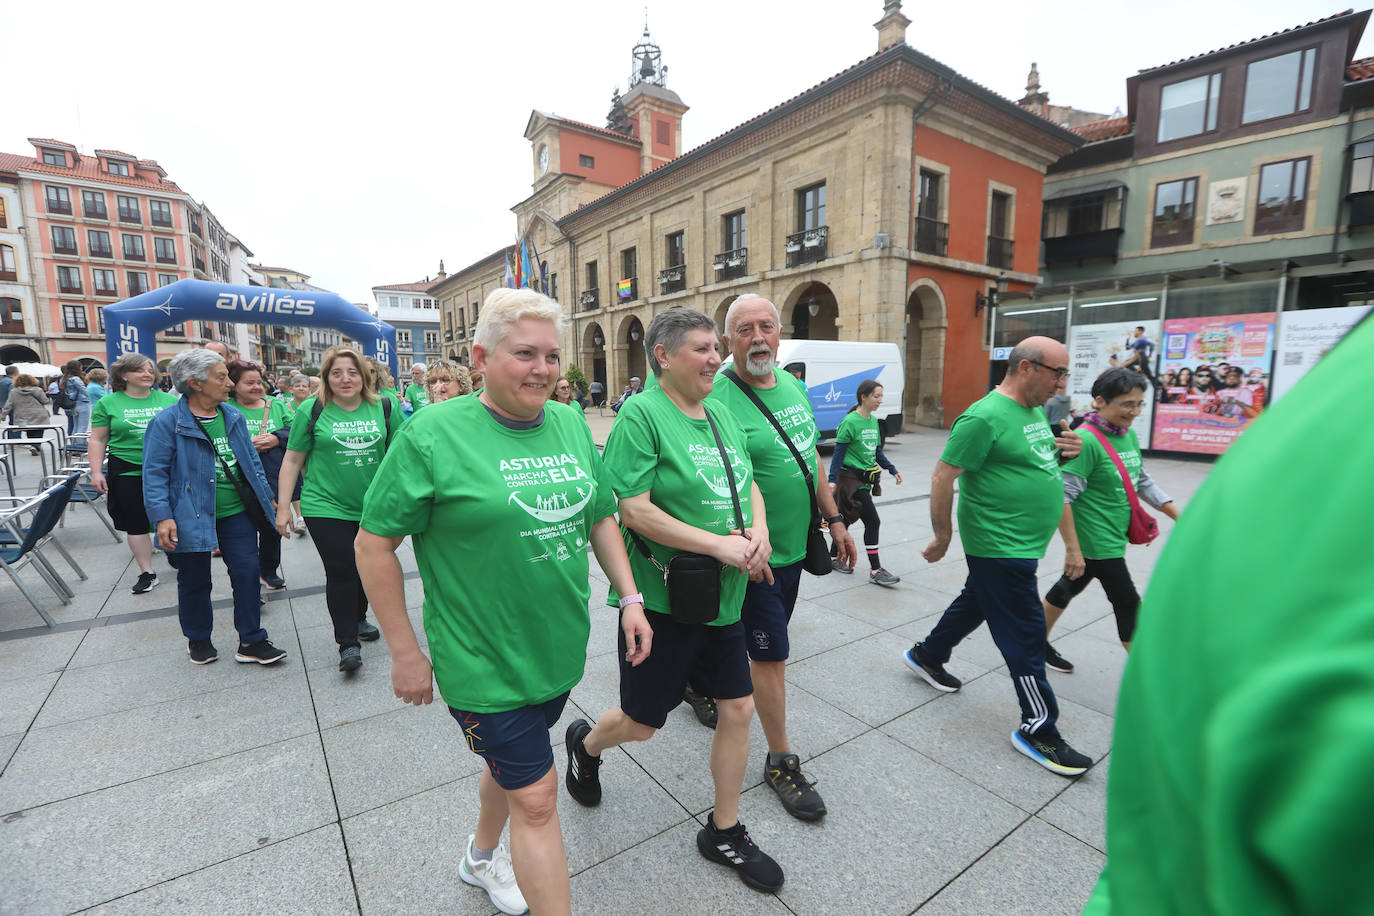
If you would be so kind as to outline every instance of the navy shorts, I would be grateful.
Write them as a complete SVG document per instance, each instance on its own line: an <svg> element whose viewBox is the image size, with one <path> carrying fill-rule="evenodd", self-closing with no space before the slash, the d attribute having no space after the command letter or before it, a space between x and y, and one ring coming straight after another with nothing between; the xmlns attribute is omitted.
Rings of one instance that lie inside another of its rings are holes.
<svg viewBox="0 0 1374 916"><path fill-rule="evenodd" d="M535 783L553 767L554 759L549 731L559 719L569 697L568 692L543 703L500 712L471 712L449 707L450 713L463 730L469 749L485 760L497 784L507 790L519 789Z"/></svg>
<svg viewBox="0 0 1374 916"><path fill-rule="evenodd" d="M796 604L804 560L787 566L771 568L775 581L771 586L764 581L748 582L741 612L741 621L745 630L747 651L752 660L765 662L786 661L790 653L788 626Z"/></svg>
<svg viewBox="0 0 1374 916"><path fill-rule="evenodd" d="M744 629L740 622L722 626L676 623L666 614L646 610L645 615L653 632L650 656L634 668L624 659L627 649L623 630L617 627L620 674L620 707L634 721L657 729L664 725L668 713L682 702L686 686L690 684L698 694L719 699L733 699L752 695L753 688L744 641Z"/></svg>

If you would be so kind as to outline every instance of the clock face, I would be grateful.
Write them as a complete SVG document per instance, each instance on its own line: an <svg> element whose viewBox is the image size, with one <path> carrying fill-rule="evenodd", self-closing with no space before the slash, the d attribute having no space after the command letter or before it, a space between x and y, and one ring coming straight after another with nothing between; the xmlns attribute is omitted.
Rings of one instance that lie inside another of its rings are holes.
<svg viewBox="0 0 1374 916"><path fill-rule="evenodd" d="M539 168L541 174L546 173L548 169L549 155L549 151L547 146L541 146L539 153Z"/></svg>

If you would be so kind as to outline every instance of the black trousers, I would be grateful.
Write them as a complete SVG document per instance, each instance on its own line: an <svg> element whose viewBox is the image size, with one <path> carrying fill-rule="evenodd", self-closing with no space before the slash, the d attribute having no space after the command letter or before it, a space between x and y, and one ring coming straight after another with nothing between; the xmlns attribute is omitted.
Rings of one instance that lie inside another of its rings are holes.
<svg viewBox="0 0 1374 916"><path fill-rule="evenodd" d="M366 613L368 602L358 571L354 547L354 540L359 530L359 522L355 521L320 517L306 517L305 521L312 540L322 560L326 577L326 603L334 626L336 643L341 647L359 646L358 625Z"/></svg>
<svg viewBox="0 0 1374 916"><path fill-rule="evenodd" d="M1119 637L1123 643L1131 642L1137 620L1140 598L1129 572L1124 558L1106 559L1085 559L1085 573L1077 579L1070 579L1064 574L1050 590L1044 599L1052 606L1066 608L1073 597L1081 593L1094 578L1100 581L1114 611Z"/></svg>
<svg viewBox="0 0 1374 916"><path fill-rule="evenodd" d="M859 509L859 519L864 525L863 540L866 547L873 548L879 546L879 539L880 519L869 488L863 487L855 491L853 497L854 505ZM832 539L831 550L831 557L837 556L838 548ZM870 567L874 565L870 556Z"/></svg>

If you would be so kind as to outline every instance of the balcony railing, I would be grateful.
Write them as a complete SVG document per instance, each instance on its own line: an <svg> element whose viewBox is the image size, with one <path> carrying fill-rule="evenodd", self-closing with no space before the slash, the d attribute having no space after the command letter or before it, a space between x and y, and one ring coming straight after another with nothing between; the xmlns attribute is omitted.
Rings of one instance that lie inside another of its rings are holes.
<svg viewBox="0 0 1374 916"><path fill-rule="evenodd" d="M449 343L453 342L454 336L454 332L451 330L444 330L444 342Z"/></svg>
<svg viewBox="0 0 1374 916"><path fill-rule="evenodd" d="M193 265L196 270L205 273L205 263L203 259L196 256L193 260Z"/></svg>
<svg viewBox="0 0 1374 916"><path fill-rule="evenodd" d="M616 284L614 297L617 302L629 302L638 298L637 281L637 277L631 277L623 279Z"/></svg>
<svg viewBox="0 0 1374 916"><path fill-rule="evenodd" d="M91 246L89 253L90 257L97 258L114 258L111 246Z"/></svg>
<svg viewBox="0 0 1374 916"><path fill-rule="evenodd" d="M599 290L594 289L584 291L579 295L578 302L583 311L595 309L599 307Z"/></svg>
<svg viewBox="0 0 1374 916"><path fill-rule="evenodd" d="M1046 266L1061 265L1091 260L1104 259L1117 260L1122 228L1114 228L1100 231L1082 233L1044 239L1044 258Z"/></svg>
<svg viewBox="0 0 1374 916"><path fill-rule="evenodd" d="M7 320L0 320L0 334L10 335L18 337L25 336L25 328L22 320Z"/></svg>
<svg viewBox="0 0 1374 916"><path fill-rule="evenodd" d="M108 219L108 211L104 205L97 205L93 206L88 204L83 206L84 217L91 219Z"/></svg>
<svg viewBox="0 0 1374 916"><path fill-rule="evenodd" d="M160 215L155 213L150 216L150 221L153 226L168 228L172 228L173 224L171 217L168 215Z"/></svg>
<svg viewBox="0 0 1374 916"><path fill-rule="evenodd" d="M70 254L74 255L78 253L77 247L74 241L68 244L62 242L54 241L53 249L56 254Z"/></svg>
<svg viewBox="0 0 1374 916"><path fill-rule="evenodd" d="M83 290L79 279L73 283L59 279L59 289L61 293L76 294L80 294Z"/></svg>
<svg viewBox="0 0 1374 916"><path fill-rule="evenodd" d="M748 250L746 246L714 254L713 263L713 268L717 272L719 281L737 278L746 275L748 268Z"/></svg>
<svg viewBox="0 0 1374 916"><path fill-rule="evenodd" d="M141 224L142 220L139 211L127 208L120 207L118 211L118 220L121 222Z"/></svg>
<svg viewBox="0 0 1374 916"><path fill-rule="evenodd" d="M948 232L949 224L925 217L918 216L915 221L915 247L917 251L942 257L947 256L948 244Z"/></svg>
<svg viewBox="0 0 1374 916"><path fill-rule="evenodd" d="M1014 240L989 235L987 239L987 252L986 263L990 266L1005 269L1012 269Z"/></svg>
<svg viewBox="0 0 1374 916"><path fill-rule="evenodd" d="M198 237L202 237L201 225L199 221L195 219L190 219L188 226L190 233Z"/></svg>
<svg viewBox="0 0 1374 916"><path fill-rule="evenodd" d="M146 261L146 254L144 250L138 250L127 248L123 249L123 256L125 260L129 260Z"/></svg>
<svg viewBox="0 0 1374 916"><path fill-rule="evenodd" d="M52 198L46 198L46 205L47 212L51 213L72 215L72 207L70 201L64 201Z"/></svg>
<svg viewBox="0 0 1374 916"><path fill-rule="evenodd" d="M685 265L674 265L659 272L658 277L661 293L671 293L685 290L686 286L685 279Z"/></svg>
<svg viewBox="0 0 1374 916"><path fill-rule="evenodd" d="M806 263L823 260L827 256L828 226L820 226L787 236L785 244L786 266L791 267Z"/></svg>

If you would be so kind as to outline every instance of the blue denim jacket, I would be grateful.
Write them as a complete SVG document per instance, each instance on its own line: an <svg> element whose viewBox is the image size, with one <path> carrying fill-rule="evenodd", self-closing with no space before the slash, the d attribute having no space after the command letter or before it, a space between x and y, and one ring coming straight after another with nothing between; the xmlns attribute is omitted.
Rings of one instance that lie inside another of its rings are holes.
<svg viewBox="0 0 1374 916"><path fill-rule="evenodd" d="M209 552L217 547L215 516L215 479L218 462L211 443L191 413L184 395L176 404L158 414L147 426L144 439L143 478L144 504L149 521L155 526L161 521L172 518L176 523L178 542L174 553ZM249 484L253 487L269 521L276 515L271 502L271 492L242 414L226 403L220 408L225 418L229 443Z"/></svg>

